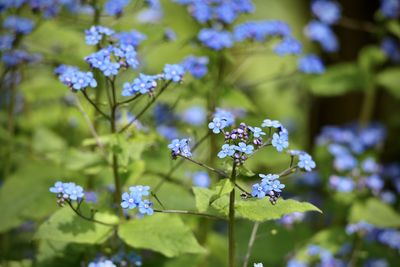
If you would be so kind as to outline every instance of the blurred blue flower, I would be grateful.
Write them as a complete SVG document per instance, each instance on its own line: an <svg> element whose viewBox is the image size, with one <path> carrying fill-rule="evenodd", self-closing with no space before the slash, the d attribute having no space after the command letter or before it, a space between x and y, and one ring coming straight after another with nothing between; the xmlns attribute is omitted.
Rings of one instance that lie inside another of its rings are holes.
<svg viewBox="0 0 400 267"><path fill-rule="evenodd" d="M384 52L390 59L392 61L396 63L399 63L400 61L400 44L399 40L396 39L391 37L386 37L382 40L381 44L381 48Z"/></svg>
<svg viewBox="0 0 400 267"><path fill-rule="evenodd" d="M108 0L104 5L104 9L105 13L111 16L119 16L123 13L123 9L130 3L130 0Z"/></svg>
<svg viewBox="0 0 400 267"><path fill-rule="evenodd" d="M319 43L325 52L336 52L339 48L339 44L336 36L332 30L329 26L321 22L313 20L305 28L305 32L309 39L310 39Z"/></svg>
<svg viewBox="0 0 400 267"><path fill-rule="evenodd" d="M175 83L181 82L185 71L182 65L178 64L166 64L164 68L163 74L165 79L169 81L171 81Z"/></svg>
<svg viewBox="0 0 400 267"><path fill-rule="evenodd" d="M308 74L320 74L325 72L325 67L322 61L318 56L311 54L303 56L299 59L298 64L298 68L300 72Z"/></svg>
<svg viewBox="0 0 400 267"><path fill-rule="evenodd" d="M391 19L395 19L400 17L400 1L398 0L381 0L381 4L380 8L383 15L388 18Z"/></svg>
<svg viewBox="0 0 400 267"><path fill-rule="evenodd" d="M233 46L233 40L232 36L228 31L204 28L199 32L198 37L199 41L201 41L205 46L214 50L221 50L225 48L229 48Z"/></svg>
<svg viewBox="0 0 400 267"><path fill-rule="evenodd" d="M183 111L182 115L181 116L183 121L191 125L196 126L200 126L204 124L207 116L206 111L202 106L192 106Z"/></svg>
<svg viewBox="0 0 400 267"><path fill-rule="evenodd" d="M29 19L16 16L9 16L4 20L3 24L3 28L13 31L18 34L28 34L32 32L34 25L33 21Z"/></svg>
<svg viewBox="0 0 400 267"><path fill-rule="evenodd" d="M313 13L317 18L323 22L329 24L333 24L340 20L341 14L341 8L339 4L335 1L329 0L314 0L311 5L311 9Z"/></svg>
<svg viewBox="0 0 400 267"><path fill-rule="evenodd" d="M193 182L194 185L198 187L208 188L210 186L211 182L211 180L207 172L201 171L194 173L192 178Z"/></svg>
<svg viewBox="0 0 400 267"><path fill-rule="evenodd" d="M208 70L207 65L209 61L208 57L203 57L189 56L187 57L186 57L182 63L185 70L186 71L190 73L193 77L197 78L201 78L207 74Z"/></svg>
<svg viewBox="0 0 400 267"><path fill-rule="evenodd" d="M283 40L274 47L274 52L280 56L291 55L296 55L301 53L302 51L302 46L300 42L295 39L291 37L285 37Z"/></svg>
<svg viewBox="0 0 400 267"><path fill-rule="evenodd" d="M329 184L331 188L339 192L343 192L348 193L353 191L355 187L355 183L354 182L351 178L334 175L331 175L329 179Z"/></svg>
<svg viewBox="0 0 400 267"><path fill-rule="evenodd" d="M120 32L113 35L118 41L119 41L120 45L131 45L136 48L137 47L147 38L144 34L138 31L134 30L127 32Z"/></svg>

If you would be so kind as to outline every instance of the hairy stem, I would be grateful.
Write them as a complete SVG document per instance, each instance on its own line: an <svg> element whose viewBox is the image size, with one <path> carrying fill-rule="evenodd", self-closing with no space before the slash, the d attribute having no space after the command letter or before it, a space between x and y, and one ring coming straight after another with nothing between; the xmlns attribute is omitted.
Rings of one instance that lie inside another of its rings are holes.
<svg viewBox="0 0 400 267"><path fill-rule="evenodd" d="M230 194L229 201L229 213L228 234L228 266L230 267L234 267L235 265L235 188L233 188ZM233 184L237 183L236 182L236 165L234 162L232 169L232 173L230 179Z"/></svg>
<svg viewBox="0 0 400 267"><path fill-rule="evenodd" d="M255 222L253 227L249 241L247 250L244 261L243 266L243 267L247 267L250 257L253 246L255 242L258 229L260 224L259 222Z"/></svg>
<svg viewBox="0 0 400 267"><path fill-rule="evenodd" d="M160 90L158 94L155 95L141 111L136 115L134 119L133 119L126 125L119 130L119 133L121 133L125 131L144 114L158 98L168 87L171 83L171 81L167 81Z"/></svg>
<svg viewBox="0 0 400 267"><path fill-rule="evenodd" d="M215 219L226 220L226 218L224 217L210 214L197 212L193 211L181 210L159 210L155 209L154 212L162 213L166 213L183 214L192 215L206 217Z"/></svg>

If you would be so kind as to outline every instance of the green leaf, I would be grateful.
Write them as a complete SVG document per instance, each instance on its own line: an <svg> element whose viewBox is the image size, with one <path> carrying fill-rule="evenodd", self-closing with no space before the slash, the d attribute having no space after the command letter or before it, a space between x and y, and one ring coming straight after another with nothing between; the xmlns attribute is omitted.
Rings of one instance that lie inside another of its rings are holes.
<svg viewBox="0 0 400 267"><path fill-rule="evenodd" d="M247 95L243 92L238 89L231 88L227 88L227 91L222 98L223 100L224 105L229 106L239 106L244 109L248 111L255 111L255 109L254 105Z"/></svg>
<svg viewBox="0 0 400 267"><path fill-rule="evenodd" d="M399 67L395 68L396 67L392 68L389 68L383 71L378 74L376 80L377 84L382 86L390 93L394 96L398 98L400 98L400 85L399 81L400 73L400 69Z"/></svg>
<svg viewBox="0 0 400 267"><path fill-rule="evenodd" d="M291 199L287 200L279 199L276 205L272 205L267 198L254 200L253 199L247 200L241 200L236 203L235 208L236 206L237 216L254 221L264 222L263 221L279 219L286 214L296 212L317 211L323 213L318 208L311 204L307 202L299 202Z"/></svg>
<svg viewBox="0 0 400 267"><path fill-rule="evenodd" d="M354 223L361 221L365 221L374 225L385 228L388 227L400 227L400 216L393 208L386 204L376 199L372 198L363 203L357 203L351 207L349 222Z"/></svg>
<svg viewBox="0 0 400 267"><path fill-rule="evenodd" d="M228 179L227 178L219 181L216 185L214 190L215 194L217 194L218 197L228 194L233 190L234 186L232 182Z"/></svg>
<svg viewBox="0 0 400 267"><path fill-rule="evenodd" d="M391 20L387 23L387 27L390 32L396 36L398 37L396 38L400 38L400 22L395 20Z"/></svg>
<svg viewBox="0 0 400 267"><path fill-rule="evenodd" d="M384 63L386 59L386 55L385 54L379 47L375 46L368 46L363 48L359 54L359 58L358 59L359 65L362 69L366 71L370 71L374 68Z"/></svg>
<svg viewBox="0 0 400 267"><path fill-rule="evenodd" d="M4 265L0 265L0 267L31 267L32 265L32 261L30 260L24 260L20 261L10 261L4 262Z"/></svg>
<svg viewBox="0 0 400 267"><path fill-rule="evenodd" d="M204 212L208 210L210 203L211 198L215 195L215 192L214 191L207 188L197 187L193 187L193 191L195 195L196 205L197 210L200 212Z"/></svg>
<svg viewBox="0 0 400 267"><path fill-rule="evenodd" d="M129 245L135 248L143 249L147 249L159 252L168 257L174 257L186 253L201 253L206 252L204 248L200 246L190 229L185 225L179 217L169 214L157 214L139 219L130 221L121 225L118 230L118 234L121 239Z"/></svg>
<svg viewBox="0 0 400 267"><path fill-rule="evenodd" d="M78 216L68 207L64 207L56 212L45 222L40 226L35 236L36 239L50 240L74 243L91 244L101 244L107 240L113 233L113 227L103 225L82 219ZM119 220L114 215L97 213L95 217L98 220L109 223L115 223Z"/></svg>
<svg viewBox="0 0 400 267"><path fill-rule="evenodd" d="M307 77L306 82L310 88L311 92L317 95L328 96L340 95L353 90L359 90L365 88L367 81L365 75L359 68L356 64L350 63L342 63L328 68L325 74L317 76L313 76Z"/></svg>
<svg viewBox="0 0 400 267"><path fill-rule="evenodd" d="M35 163L31 163L18 170L4 182L3 186L0 189L0 207L2 218L0 221L0 233L11 229L18 226L27 219L31 219L35 220L42 219L57 208L54 197L53 195L49 193L48 188L53 185L56 180L55 177L59 177L63 174L68 175L57 167L47 163L39 164Z"/></svg>

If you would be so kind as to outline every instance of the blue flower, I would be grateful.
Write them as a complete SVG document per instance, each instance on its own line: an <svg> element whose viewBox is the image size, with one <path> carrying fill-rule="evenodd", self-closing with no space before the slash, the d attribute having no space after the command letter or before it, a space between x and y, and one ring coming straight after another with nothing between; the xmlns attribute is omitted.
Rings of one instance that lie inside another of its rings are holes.
<svg viewBox="0 0 400 267"><path fill-rule="evenodd" d="M141 198L143 196L148 196L149 194L150 187L149 186L137 185L138 186L129 187L129 189L131 192L133 194Z"/></svg>
<svg viewBox="0 0 400 267"><path fill-rule="evenodd" d="M294 258L293 258L289 260L286 267L306 267L309 266L305 263Z"/></svg>
<svg viewBox="0 0 400 267"><path fill-rule="evenodd" d="M145 94L151 92L157 86L157 82L158 76L153 76L142 74L140 74L138 78L134 79L133 83L125 83L123 86L122 96L131 96L137 93Z"/></svg>
<svg viewBox="0 0 400 267"><path fill-rule="evenodd" d="M218 153L218 157L222 159L223 158L227 157L228 156L232 156L235 152L236 146L234 145L224 144L221 149L222 150Z"/></svg>
<svg viewBox="0 0 400 267"><path fill-rule="evenodd" d="M190 157L192 156L189 145L189 140L187 139L174 139L168 146L168 148L172 151L172 155L174 156L181 155L185 157Z"/></svg>
<svg viewBox="0 0 400 267"><path fill-rule="evenodd" d="M262 124L261 127L267 127L278 128L282 127L282 125L279 121L275 120L265 119Z"/></svg>
<svg viewBox="0 0 400 267"><path fill-rule="evenodd" d="M212 122L210 122L207 127L213 131L213 133L217 134L221 132L227 125L225 120L218 117L215 117Z"/></svg>
<svg viewBox="0 0 400 267"><path fill-rule="evenodd" d="M238 14L237 14L234 6L233 3L232 3L226 2L228 3L223 3L214 9L217 19L225 23L229 24L233 22L237 17Z"/></svg>
<svg viewBox="0 0 400 267"><path fill-rule="evenodd" d="M102 39L104 35L109 36L115 33L114 32L114 31L108 28L101 26L93 26L87 30L85 30L85 40L88 45L97 45Z"/></svg>
<svg viewBox="0 0 400 267"><path fill-rule="evenodd" d="M132 209L136 208L141 201L141 198L137 194L131 193L130 194L125 192L125 193L122 194L122 198L121 207L124 209Z"/></svg>
<svg viewBox="0 0 400 267"><path fill-rule="evenodd" d="M353 191L355 187L355 183L354 182L351 178L333 175L329 177L329 184L331 188L337 191L342 192L347 192L345 193L351 192Z"/></svg>
<svg viewBox="0 0 400 267"><path fill-rule="evenodd" d="M219 118L220 120L224 120L226 124L226 126L231 126L235 121L235 116L230 112L226 110L219 108L217 108L214 114L214 118Z"/></svg>
<svg viewBox="0 0 400 267"><path fill-rule="evenodd" d="M383 180L379 175L375 174L374 174L367 177L365 182L367 187L371 189L374 193L378 193L379 192L383 189L384 185L384 181Z"/></svg>
<svg viewBox="0 0 400 267"><path fill-rule="evenodd" d="M381 48L384 52L390 59L392 61L396 63L399 63L400 61L400 43L397 39L390 37L386 37L382 40L381 44Z"/></svg>
<svg viewBox="0 0 400 267"><path fill-rule="evenodd" d="M193 17L199 22L201 23L205 23L210 20L212 19L212 10L210 6L206 3L202 1L197 1L192 3L194 4L190 6L190 12Z"/></svg>
<svg viewBox="0 0 400 267"><path fill-rule="evenodd" d="M179 132L177 128L173 126L164 125L160 125L156 127L158 133L165 138L169 140L171 140L175 139L179 136Z"/></svg>
<svg viewBox="0 0 400 267"><path fill-rule="evenodd" d="M261 128L257 127L248 127L253 134L254 137L257 138L262 137L260 136L265 135L267 134L263 132Z"/></svg>
<svg viewBox="0 0 400 267"><path fill-rule="evenodd" d="M142 33L135 30L133 30L129 32L120 32L114 35L114 36L119 42L121 46L124 45L131 45L136 48L137 47L138 47L140 43L144 41L147 37Z"/></svg>
<svg viewBox="0 0 400 267"><path fill-rule="evenodd" d="M124 8L129 4L130 0L108 0L104 5L104 9L105 13L111 16L118 16L122 14Z"/></svg>
<svg viewBox="0 0 400 267"><path fill-rule="evenodd" d="M131 45L122 45L119 47L114 47L114 51L113 49L115 56L116 56L122 59L125 59L127 64L132 68L135 69L139 66L139 62L137 58L137 54L135 48Z"/></svg>
<svg viewBox="0 0 400 267"><path fill-rule="evenodd" d="M4 34L0 36L0 51L10 50L15 39L15 36L10 34Z"/></svg>
<svg viewBox="0 0 400 267"><path fill-rule="evenodd" d="M290 54L295 55L300 54L302 50L302 46L300 42L295 39L291 37L286 37L279 43L275 46L274 51L274 52L280 56L282 56Z"/></svg>
<svg viewBox="0 0 400 267"><path fill-rule="evenodd" d="M321 22L317 21L311 21L306 27L305 31L308 38L319 43L322 47L324 51L329 52L335 52L339 49L339 44L336 36L329 26Z"/></svg>
<svg viewBox="0 0 400 267"><path fill-rule="evenodd" d="M279 133L274 133L273 135L272 142L272 146L276 148L278 152L284 151L282 150L286 148L289 146L288 138L288 135L285 133L281 132Z"/></svg>
<svg viewBox="0 0 400 267"><path fill-rule="evenodd" d="M173 81L175 83L182 81L183 76L185 72L183 66L178 64L172 64L174 65L169 64L166 64L164 68L164 70L163 74L165 79L169 81Z"/></svg>
<svg viewBox="0 0 400 267"><path fill-rule="evenodd" d="M313 13L317 18L323 22L329 24L333 24L340 20L341 14L341 9L339 5L336 1L326 0L314 0L311 5L311 9Z"/></svg>
<svg viewBox="0 0 400 267"><path fill-rule="evenodd" d="M279 175L275 174L266 174L268 175L263 174L259 174L259 177L263 178L262 179L261 184L266 185L270 184L273 180L279 179Z"/></svg>
<svg viewBox="0 0 400 267"><path fill-rule="evenodd" d="M304 154L299 155L299 161L297 165L300 168L304 169L309 172L316 167L316 163L315 163L310 155L306 153L302 153Z"/></svg>
<svg viewBox="0 0 400 267"><path fill-rule="evenodd" d="M320 74L325 72L325 67L323 63L319 57L315 55L311 54L303 56L299 59L298 64L298 68L300 72L308 74Z"/></svg>
<svg viewBox="0 0 400 267"><path fill-rule="evenodd" d="M117 267L112 261L103 259L104 260L90 262L88 266L89 267Z"/></svg>
<svg viewBox="0 0 400 267"><path fill-rule="evenodd" d="M268 37L278 36L282 37L289 36L291 32L291 30L287 23L281 21L275 20L269 20L271 21L265 20L267 21L249 21L235 26L233 33L235 41L239 41L252 40L260 42L264 42Z"/></svg>
<svg viewBox="0 0 400 267"><path fill-rule="evenodd" d="M268 185L271 192L272 190L276 192L282 192L282 189L285 188L285 185L280 183L280 181L276 179L276 180L271 181L270 185L269 183Z"/></svg>
<svg viewBox="0 0 400 267"><path fill-rule="evenodd" d="M394 249L400 249L400 231L399 231L392 229L389 229L385 230L378 235L378 240L382 243Z"/></svg>
<svg viewBox="0 0 400 267"><path fill-rule="evenodd" d="M199 41L201 41L205 46L214 50L221 50L225 48L229 48L233 46L233 40L232 36L228 31L212 29L204 28L199 32L198 37Z"/></svg>
<svg viewBox="0 0 400 267"><path fill-rule="evenodd" d="M238 151L246 154L252 154L254 150L254 147L251 145L247 145L246 143L242 142L241 142L234 148Z"/></svg>
<svg viewBox="0 0 400 267"><path fill-rule="evenodd" d="M57 195L61 194L62 196L64 193L64 183L63 183L59 181L57 182L56 182L54 186L49 189L50 192L53 193L57 194Z"/></svg>
<svg viewBox="0 0 400 267"><path fill-rule="evenodd" d="M143 200L143 201L139 203L138 208L140 213L144 215L152 215L154 212L152 208L153 207L153 203L148 200Z"/></svg>
<svg viewBox="0 0 400 267"><path fill-rule="evenodd" d="M95 88L97 85L97 83L93 76L94 75L90 72L81 72L77 67L65 66L57 70L60 72L59 79L60 81L74 90L80 90L89 87Z"/></svg>
<svg viewBox="0 0 400 267"><path fill-rule="evenodd" d="M254 263L254 267L263 267L265 266L261 263Z"/></svg>
<svg viewBox="0 0 400 267"><path fill-rule="evenodd" d="M210 185L211 181L209 176L207 172L201 171L194 173L192 178L193 182L194 185L198 187L208 188Z"/></svg>
<svg viewBox="0 0 400 267"><path fill-rule="evenodd" d="M190 73L193 77L197 78L201 78L205 76L207 74L208 70L207 65L209 61L208 57L203 57L187 56L182 63L185 70L186 71Z"/></svg>
<svg viewBox="0 0 400 267"><path fill-rule="evenodd" d="M194 106L185 110L182 115L182 120L187 123L192 125L197 126L203 125L206 120L206 111L203 107L199 106Z"/></svg>
<svg viewBox="0 0 400 267"><path fill-rule="evenodd" d="M396 0L381 0L381 5L380 7L382 14L386 17L390 19L395 19L400 17L400 1Z"/></svg>
<svg viewBox="0 0 400 267"><path fill-rule="evenodd" d="M65 183L64 185L64 189L65 195L67 195L69 199L74 200L82 199L84 196L84 192L82 187L73 183Z"/></svg>
<svg viewBox="0 0 400 267"><path fill-rule="evenodd" d="M335 169L336 169L339 171L349 171L353 169L357 166L357 160L354 156L349 153L350 154L344 154L335 158L333 164Z"/></svg>
<svg viewBox="0 0 400 267"><path fill-rule="evenodd" d="M18 34L26 34L24 35L31 33L33 29L34 23L29 19L16 16L9 16L4 20L3 24L3 28L13 31Z"/></svg>
<svg viewBox="0 0 400 267"><path fill-rule="evenodd" d="M255 197L260 198L260 199L265 197L266 195L266 191L265 187L257 183L252 186L252 191L251 193L253 197Z"/></svg>

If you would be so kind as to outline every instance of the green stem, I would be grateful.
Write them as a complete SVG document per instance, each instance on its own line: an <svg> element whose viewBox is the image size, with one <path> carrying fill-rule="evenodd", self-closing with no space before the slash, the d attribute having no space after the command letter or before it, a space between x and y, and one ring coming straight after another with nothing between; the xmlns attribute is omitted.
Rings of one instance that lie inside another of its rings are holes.
<svg viewBox="0 0 400 267"><path fill-rule="evenodd" d="M371 121L375 105L376 91L375 87L371 86L372 87L367 88L367 92L366 90L363 101L360 115L359 124L360 128L362 128L366 127L369 123Z"/></svg>
<svg viewBox="0 0 400 267"><path fill-rule="evenodd" d="M219 216L210 214L197 212L193 211L181 210L159 210L155 209L154 212L162 213L166 213L181 214L192 215L206 217L215 219L226 220L226 218L224 217Z"/></svg>
<svg viewBox="0 0 400 267"><path fill-rule="evenodd" d="M250 257L252 249L256 239L256 235L260 224L260 222L255 222L253 227L251 235L249 240L247 252L245 258L243 265L243 267L247 267Z"/></svg>
<svg viewBox="0 0 400 267"><path fill-rule="evenodd" d="M112 170L114 179L115 191L114 195L114 199L116 206L120 207L119 202L120 202L121 192L121 183L119 173L119 168L118 157L115 151L113 149L112 152ZM115 79L110 80L110 81L112 97L110 105L111 107L111 128L111 132L113 135L117 134L116 124L116 120L117 102L116 96ZM122 213L122 209L118 208L120 212L121 213Z"/></svg>
<svg viewBox="0 0 400 267"><path fill-rule="evenodd" d="M228 251L229 249L228 256L228 266L230 267L234 267L235 265L235 188L233 188L230 194L229 203L229 213L228 234ZM234 162L232 169L232 173L230 179L233 184L237 183L236 182L236 165Z"/></svg>
<svg viewBox="0 0 400 267"><path fill-rule="evenodd" d="M142 110L137 114L133 120L132 120L126 125L119 130L119 133L121 133L125 131L135 122L147 111L147 109L151 107L151 106L158 98L168 87L171 83L171 81L169 81L164 84L164 85L160 90L158 94L154 96Z"/></svg>
<svg viewBox="0 0 400 267"><path fill-rule="evenodd" d="M211 172L213 172L223 177L227 177L227 174L224 172L209 166L203 163L197 161L191 158L180 155L180 157L181 157L197 165L206 169Z"/></svg>
<svg viewBox="0 0 400 267"><path fill-rule="evenodd" d="M72 204L68 199L67 202L70 207L74 212L77 215L81 218L88 221L99 224L107 226L117 226L114 224L112 224L104 222L97 220L92 217L89 217L81 213L79 207L81 202L78 203L79 206L76 208L74 208Z"/></svg>

